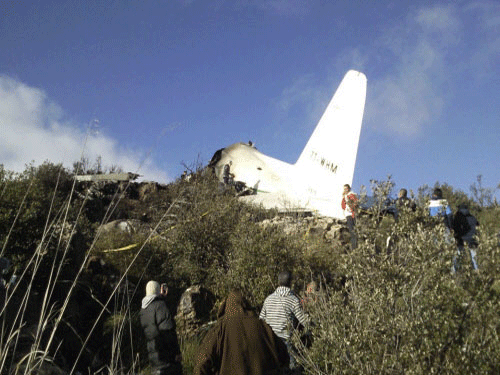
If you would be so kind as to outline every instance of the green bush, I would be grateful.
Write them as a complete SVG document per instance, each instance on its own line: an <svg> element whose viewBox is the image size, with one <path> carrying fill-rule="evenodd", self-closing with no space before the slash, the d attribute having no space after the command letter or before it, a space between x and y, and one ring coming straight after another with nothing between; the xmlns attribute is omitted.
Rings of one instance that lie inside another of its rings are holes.
<svg viewBox="0 0 500 375"><path fill-rule="evenodd" d="M499 373L500 343L500 251L498 233L500 226L499 208L488 190L477 183L471 197L445 184L439 184L453 209L465 201L481 223L477 253L479 272L472 271L467 254L459 259L459 272L452 274L451 267L457 249L443 225L428 217L425 207L432 189L424 185L416 194L417 211L402 212L397 219L382 215L385 202L396 185L391 181L372 181L372 189L377 205L357 220L358 247L352 250L337 240L329 243L305 230L291 235L278 227L261 225L261 221L272 216L272 212L242 204L209 173L199 168L189 181L177 181L139 201L116 197L106 201L88 199L87 191L73 185L72 174L60 166L46 163L39 167L28 166L24 173L16 174L0 169L0 243L3 255L11 258L18 269L29 269L22 286L31 289L29 314L37 315L46 291L55 290L45 305L54 306L51 314L45 313L44 327L50 327L64 321L66 332L78 332L74 342L81 346L87 335L92 335L91 343L102 346L109 372L132 372L146 363L142 333L136 317L143 294L143 285L149 278L170 283L173 303L187 286L201 284L221 300L233 286L243 289L257 309L274 289L278 272L286 268L293 272L295 287L299 292L312 278L321 283L321 295L306 307L314 323L312 345L301 348L299 338L295 338L306 374L433 374ZM106 279L98 286L93 274L79 271L90 254L105 258L114 273L123 278L125 286L112 296L112 290L118 279ZM100 223L118 217L148 221L149 230L131 234L109 233L96 236ZM181 338L186 372L190 373L199 340ZM77 302L83 301L92 311L80 328L82 309ZM27 263L38 248L41 261L36 269ZM64 308L71 283L77 284L72 301ZM70 233L77 228L78 236L63 244L61 235ZM56 282L50 275L61 263L62 272ZM45 352L54 355L58 342ZM5 320L9 308L1 311L0 316ZM28 322L17 321L19 328ZM98 328L90 332L96 320ZM55 316L64 310L60 320Z"/></svg>
<svg viewBox="0 0 500 375"><path fill-rule="evenodd" d="M277 274L286 268L296 274L304 274L304 245L297 236L287 235L277 228L262 228L247 219L241 221L235 229L231 239L231 250L229 256L228 270L225 280L220 280L221 284L225 281L225 296L231 287L237 287L245 291L250 298L250 303L256 306L262 305L266 296L276 288Z"/></svg>
<svg viewBox="0 0 500 375"><path fill-rule="evenodd" d="M357 248L342 256L342 268L347 281L343 289L339 290L330 285L323 286L326 296L310 308L311 317L316 323L313 329L314 340L311 348L301 348L302 363L308 374L417 374L440 373L446 374L497 373L499 369L500 347L498 340L500 324L499 296L496 292L499 256L498 244L491 238L482 237L478 253L480 272L471 271L470 259L464 258L459 274L451 274L451 265L457 249L443 225L438 225L421 210L401 214L399 220L380 229L376 217L360 219L357 225L358 235L363 239ZM388 248L376 246L376 241L384 233L391 238Z"/></svg>

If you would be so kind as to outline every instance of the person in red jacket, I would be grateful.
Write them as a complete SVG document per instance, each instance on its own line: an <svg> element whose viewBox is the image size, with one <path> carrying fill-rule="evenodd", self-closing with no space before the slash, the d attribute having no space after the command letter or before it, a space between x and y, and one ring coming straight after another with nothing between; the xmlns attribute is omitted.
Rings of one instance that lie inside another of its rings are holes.
<svg viewBox="0 0 500 375"><path fill-rule="evenodd" d="M357 239L354 228L355 228L356 220L355 221L358 202L358 198L356 194L352 192L349 184L345 184L344 187L342 200L341 204L350 234L351 240L351 249L355 249L357 246Z"/></svg>

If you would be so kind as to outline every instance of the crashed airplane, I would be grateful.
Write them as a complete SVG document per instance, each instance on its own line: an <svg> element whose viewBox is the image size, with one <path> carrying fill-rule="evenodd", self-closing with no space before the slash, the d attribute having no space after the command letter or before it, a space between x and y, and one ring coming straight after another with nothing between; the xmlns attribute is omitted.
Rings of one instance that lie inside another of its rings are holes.
<svg viewBox="0 0 500 375"><path fill-rule="evenodd" d="M236 185L243 186L253 194L240 198L267 208L276 208L282 210L310 210L320 215L343 219L341 204L343 185L352 183L365 103L367 80L363 73L351 70L346 74L295 164L290 164L262 154L250 143L237 143L216 151L210 163L220 181L224 181L224 166L229 165L231 176Z"/></svg>

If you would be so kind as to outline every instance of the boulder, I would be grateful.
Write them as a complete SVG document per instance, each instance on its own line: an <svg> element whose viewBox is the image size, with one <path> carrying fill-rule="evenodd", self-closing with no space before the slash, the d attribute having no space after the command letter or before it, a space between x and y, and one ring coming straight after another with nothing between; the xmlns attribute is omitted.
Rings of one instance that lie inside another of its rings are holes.
<svg viewBox="0 0 500 375"><path fill-rule="evenodd" d="M136 233L136 229L133 220L115 220L113 221L112 221L102 225L100 229L102 233L116 232L120 232L130 234Z"/></svg>
<svg viewBox="0 0 500 375"><path fill-rule="evenodd" d="M191 336L197 333L200 327L209 321L210 317L210 313L215 303L215 297L211 292L199 285L195 285L188 288L181 296L177 310L176 320L179 333L182 332L187 336Z"/></svg>
<svg viewBox="0 0 500 375"><path fill-rule="evenodd" d="M263 220L260 224L263 228L274 227L278 227L288 234L298 234L306 236L311 236L315 238L323 238L328 242L333 243L343 242L343 232L349 232L344 222L328 217L319 217L315 216L302 218L297 218L289 216L276 216L270 220L269 219Z"/></svg>
<svg viewBox="0 0 500 375"><path fill-rule="evenodd" d="M348 231L345 225L336 224L330 226L325 233L325 239L329 241L338 240L342 239L342 232Z"/></svg>

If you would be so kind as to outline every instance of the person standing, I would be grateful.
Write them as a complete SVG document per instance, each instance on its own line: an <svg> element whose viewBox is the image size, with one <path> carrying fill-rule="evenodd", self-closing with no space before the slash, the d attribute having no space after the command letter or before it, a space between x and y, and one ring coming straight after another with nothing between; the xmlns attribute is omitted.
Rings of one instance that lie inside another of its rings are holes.
<svg viewBox="0 0 500 375"><path fill-rule="evenodd" d="M216 325L210 330L201 344L196 359L193 375L264 375L279 374L280 369L288 365L289 359L286 346L275 334L269 325L262 321L250 307L240 291L232 290L219 308Z"/></svg>
<svg viewBox="0 0 500 375"><path fill-rule="evenodd" d="M265 299L261 312L259 317L269 325L277 336L283 340L287 347L290 358L290 369L294 369L298 366L293 355L294 349L291 342L291 337L297 321L304 327L308 329L309 319L303 310L299 299L290 288L292 277L290 271L284 271L279 273L278 278L278 286L276 290Z"/></svg>
<svg viewBox="0 0 500 375"><path fill-rule="evenodd" d="M415 202L411 200L408 196L408 190L402 187L398 193L398 197L396 200L396 205L398 209L411 209L412 211L416 211L416 206Z"/></svg>
<svg viewBox="0 0 500 375"><path fill-rule="evenodd" d="M166 284L161 285L155 281L149 281L146 286L146 296L143 298L140 313L140 320L147 342L147 348L149 361L155 372L154 375L182 375L181 355L175 328L175 324L164 300L168 292Z"/></svg>
<svg viewBox="0 0 500 375"><path fill-rule="evenodd" d="M223 170L223 181L225 185L232 185L233 183L233 179L234 175L235 174L231 173L232 161L229 161L228 163L224 165Z"/></svg>
<svg viewBox="0 0 500 375"><path fill-rule="evenodd" d="M319 290L317 282L314 280L307 284L305 293L302 299L301 300L301 306L307 311L307 307L313 305L317 302L318 298L318 292Z"/></svg>
<svg viewBox="0 0 500 375"><path fill-rule="evenodd" d="M452 230L453 220L453 214L447 200L443 198L443 194L441 188L435 188L432 194L429 204L429 213L431 217L436 217L441 219L448 230Z"/></svg>
<svg viewBox="0 0 500 375"><path fill-rule="evenodd" d="M478 269L475 250L478 245L476 238L477 230L477 226L479 226L479 222L477 220L469 211L467 204L464 203L459 205L458 210L455 214L453 220L453 228L459 255L461 254L465 246L467 246L470 253L472 265L474 270ZM456 263L454 268L457 268Z"/></svg>
<svg viewBox="0 0 500 375"><path fill-rule="evenodd" d="M408 193L407 189L403 188L401 188L398 193L398 198L394 201L395 205L395 212L394 216L396 221L398 220L401 213L404 212L409 212L410 210L414 212L416 211L416 206L415 202L408 197Z"/></svg>
<svg viewBox="0 0 500 375"><path fill-rule="evenodd" d="M349 184L345 184L344 187L342 199L341 204L347 224L348 229L350 233L351 249L355 249L357 246L357 237L355 231L356 218L356 214L358 203L358 198L356 194L352 192Z"/></svg>

